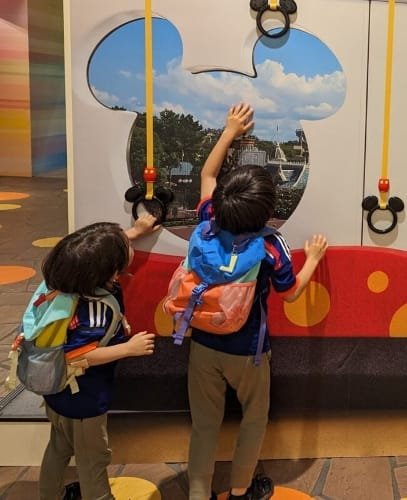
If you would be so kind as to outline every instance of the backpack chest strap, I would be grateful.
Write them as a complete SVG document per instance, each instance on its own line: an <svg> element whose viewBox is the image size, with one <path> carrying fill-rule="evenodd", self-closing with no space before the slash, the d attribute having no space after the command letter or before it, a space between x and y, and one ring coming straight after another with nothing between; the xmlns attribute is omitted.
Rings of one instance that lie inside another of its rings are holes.
<svg viewBox="0 0 407 500"><path fill-rule="evenodd" d="M178 324L177 328L173 336L174 340L174 344L181 345L188 329L196 306L202 304L202 295L207 289L209 285L203 282L193 288L187 307L183 313L179 313L175 315L175 320Z"/></svg>

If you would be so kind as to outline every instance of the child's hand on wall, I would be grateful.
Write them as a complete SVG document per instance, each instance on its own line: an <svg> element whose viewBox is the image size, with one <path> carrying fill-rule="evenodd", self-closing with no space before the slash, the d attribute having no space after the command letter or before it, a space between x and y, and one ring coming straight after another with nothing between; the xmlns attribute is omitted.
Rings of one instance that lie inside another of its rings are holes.
<svg viewBox="0 0 407 500"><path fill-rule="evenodd" d="M313 236L310 242L308 240L305 242L304 249L307 258L313 259L318 263L323 257L328 247L327 240L325 236L318 234Z"/></svg>

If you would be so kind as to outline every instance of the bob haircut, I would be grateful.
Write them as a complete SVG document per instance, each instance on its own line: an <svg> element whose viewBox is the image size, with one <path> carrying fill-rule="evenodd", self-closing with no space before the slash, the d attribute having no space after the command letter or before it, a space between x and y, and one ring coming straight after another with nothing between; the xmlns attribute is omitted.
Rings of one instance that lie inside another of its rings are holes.
<svg viewBox="0 0 407 500"><path fill-rule="evenodd" d="M64 237L51 251L46 257L42 265L42 270L47 287L52 290L56 290L66 293L76 293L82 296L97 296L97 287L105 287L109 280L118 272L122 272L128 266L129 252L129 240L119 225L115 223L99 222L84 227Z"/></svg>

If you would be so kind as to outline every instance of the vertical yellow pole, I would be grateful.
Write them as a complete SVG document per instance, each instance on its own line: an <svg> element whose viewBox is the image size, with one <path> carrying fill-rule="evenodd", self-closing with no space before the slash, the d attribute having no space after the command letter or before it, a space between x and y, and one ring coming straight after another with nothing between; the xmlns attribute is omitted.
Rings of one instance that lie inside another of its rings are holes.
<svg viewBox="0 0 407 500"><path fill-rule="evenodd" d="M152 35L152 0L145 0L145 82L146 116L146 171L154 170L153 162L154 164L153 123L153 58ZM151 199L153 195L153 183L147 180L146 185L146 198Z"/></svg>
<svg viewBox="0 0 407 500"><path fill-rule="evenodd" d="M388 180L389 162L389 149L390 137L391 115L392 80L393 55L394 35L395 13L395 0L388 0L388 14L387 37L386 71L385 78L384 112L383 133L382 160L381 179ZM381 208L387 207L388 192L384 191L380 191L380 204Z"/></svg>

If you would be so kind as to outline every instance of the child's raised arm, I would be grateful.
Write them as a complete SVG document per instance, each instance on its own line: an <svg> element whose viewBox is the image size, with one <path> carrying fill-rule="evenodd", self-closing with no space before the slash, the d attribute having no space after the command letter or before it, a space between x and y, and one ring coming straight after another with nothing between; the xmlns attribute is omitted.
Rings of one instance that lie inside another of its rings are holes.
<svg viewBox="0 0 407 500"><path fill-rule="evenodd" d="M234 140L248 131L254 125L253 116L253 110L249 104L241 103L230 108L227 115L226 125L220 137L208 157L201 171L201 199L211 196L213 191L216 186L216 180L228 149Z"/></svg>

